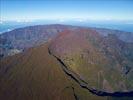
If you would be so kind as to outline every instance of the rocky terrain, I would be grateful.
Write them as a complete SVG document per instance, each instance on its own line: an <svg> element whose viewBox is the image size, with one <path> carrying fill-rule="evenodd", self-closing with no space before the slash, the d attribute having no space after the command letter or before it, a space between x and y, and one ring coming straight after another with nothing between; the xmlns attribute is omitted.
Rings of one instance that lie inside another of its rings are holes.
<svg viewBox="0 0 133 100"><path fill-rule="evenodd" d="M133 41L127 41L126 36L124 38L120 38L119 32L115 34L115 30L111 33L104 29L102 34L102 29L92 28L88 28L72 26L60 25L43 25L45 26L37 26L37 28L33 27L28 27L11 31L12 36L7 33L2 34L0 39L2 42L1 46L1 50L7 49L8 41L14 49L9 55L1 59L0 64L0 100L132 100L133 98ZM27 37L29 33L31 37L34 31L27 31L32 29L37 31L35 33L36 35L29 39ZM22 36L17 32L21 30L21 34L25 32ZM21 38L16 38L18 33ZM132 34L124 32L122 34ZM34 40L37 41L35 44ZM39 27L44 27L40 29ZM45 35L48 33L50 35ZM3 42L4 38L6 40ZM18 40L20 42L17 44ZM35 37L38 36L38 38Z"/></svg>
<svg viewBox="0 0 133 100"><path fill-rule="evenodd" d="M61 33L58 37L53 40L49 48L52 54L63 62L67 69L75 73L80 79L84 81L85 86L88 87L92 88L96 90L102 91L110 93L119 92L119 91L124 92L132 91L133 87L133 79L132 81L133 73L133 48L133 44L123 42L123 41L119 40L116 36L112 34L107 36L108 37L103 37L96 32L96 31L88 29L79 29L72 31L65 31Z"/></svg>
<svg viewBox="0 0 133 100"><path fill-rule="evenodd" d="M73 29L74 27L72 26L58 25L54 24L56 25L42 25L32 26L21 28L16 29L9 32L6 32L2 34L0 34L0 57L2 58L8 56L10 56L10 52L14 52L15 55L17 52L15 53L16 50L22 52L22 51L27 49L31 47L37 46L46 42L56 35L58 33L64 30L69 29Z"/></svg>
<svg viewBox="0 0 133 100"><path fill-rule="evenodd" d="M104 36L107 36L109 34L114 34L121 40L125 42L129 42L129 43L133 42L133 33L129 32L125 32L116 30L105 29L95 28L82 27L66 25L55 24L53 25L40 25L32 26L21 28L15 29L11 31L0 34L0 58L1 58L12 55L16 54L20 52L22 52L27 49L31 47L34 47L44 43L51 39L57 35L57 33L59 33L63 31L68 29L70 30L74 30L78 28L83 29L91 29L95 30L100 34Z"/></svg>
<svg viewBox="0 0 133 100"><path fill-rule="evenodd" d="M118 30L114 30L101 28L95 28L96 31L100 34L106 36L109 34L114 34L115 35L121 40L125 42L132 43L133 41L133 33L131 32L126 32Z"/></svg>

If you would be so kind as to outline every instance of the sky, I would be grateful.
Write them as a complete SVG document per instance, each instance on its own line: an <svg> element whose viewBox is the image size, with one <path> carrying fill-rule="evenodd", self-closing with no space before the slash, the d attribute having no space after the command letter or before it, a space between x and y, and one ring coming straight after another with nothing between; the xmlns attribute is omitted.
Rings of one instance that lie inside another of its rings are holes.
<svg viewBox="0 0 133 100"><path fill-rule="evenodd" d="M133 0L0 0L0 20L35 20L42 19L40 20L46 19L50 20L57 19L66 20L71 19L90 20L133 20Z"/></svg>

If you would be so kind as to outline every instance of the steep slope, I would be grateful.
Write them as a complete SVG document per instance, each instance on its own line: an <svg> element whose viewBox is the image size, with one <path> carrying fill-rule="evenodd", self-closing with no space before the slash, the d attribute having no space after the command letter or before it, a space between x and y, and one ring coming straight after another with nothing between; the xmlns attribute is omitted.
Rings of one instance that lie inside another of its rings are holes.
<svg viewBox="0 0 133 100"><path fill-rule="evenodd" d="M99 28L95 28L83 27L67 25L54 24L52 25L40 25L32 26L21 28L15 29L11 31L0 34L0 58L1 58L12 55L22 52L24 52L22 51L31 47L35 47L36 46L44 43L56 36L57 34L65 30L85 29L91 29L95 30L99 33L104 36L107 36L109 34L114 34L121 40L125 42L133 42L133 33L129 32L125 32L116 30L112 30Z"/></svg>
<svg viewBox="0 0 133 100"><path fill-rule="evenodd" d="M95 90L96 95L99 91L101 95L118 95L114 92L129 92L130 95L133 95L133 66L133 44L124 42L118 39L116 35L111 34L106 37L101 36L97 31L89 29L79 29L72 31L68 30L61 33L54 39L49 48L52 54L63 63L66 68L66 70L72 73L76 79L80 81L79 84L84 87L91 90ZM118 94L119 95L125 95L123 94L119 93Z"/></svg>
<svg viewBox="0 0 133 100"><path fill-rule="evenodd" d="M55 24L51 25L40 25L32 26L21 28L15 29L9 32L6 32L2 34L0 34L0 57L4 57L12 55L13 53L15 54L19 52L16 52L16 50L22 52L22 51L31 47L33 47L37 46L46 42L52 38L56 35L57 35L57 33L61 32L67 29L74 29L74 27L72 26L62 25Z"/></svg>
<svg viewBox="0 0 133 100"><path fill-rule="evenodd" d="M35 48L32 48L22 53L9 57L5 58L0 61L0 100L121 100L132 100L132 97L117 97L99 96L91 91L89 91L85 88L80 85L75 77L73 77L73 73L69 73L72 71L69 71L65 70L64 66L60 59L58 59L54 56L49 48L50 48L49 43L47 43ZM95 74L94 72L93 75Z"/></svg>
<svg viewBox="0 0 133 100"><path fill-rule="evenodd" d="M132 41L133 43L133 32L126 32L118 30L114 30L101 28L94 28L96 31L102 35L107 36L108 34L112 34L116 35L119 39L125 42L131 43Z"/></svg>
<svg viewBox="0 0 133 100"><path fill-rule="evenodd" d="M5 58L6 59L1 60L0 65L0 100L88 100L86 99L95 100L105 100L108 98L106 97L101 97L94 95L83 89L70 77L63 72L61 65L53 56L49 54L48 49L48 44L45 44L35 48L31 48L31 49L20 54Z"/></svg>

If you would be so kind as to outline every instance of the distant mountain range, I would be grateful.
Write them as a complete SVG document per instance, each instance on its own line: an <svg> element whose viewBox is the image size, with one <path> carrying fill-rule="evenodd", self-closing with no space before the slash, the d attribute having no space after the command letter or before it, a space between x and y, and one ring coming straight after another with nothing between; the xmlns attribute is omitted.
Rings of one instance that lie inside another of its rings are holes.
<svg viewBox="0 0 133 100"><path fill-rule="evenodd" d="M61 25L41 25L39 26L33 26L22 28L16 29L12 31L1 34L0 35L0 41L1 57L10 55L11 54L12 54L14 50L14 54L16 50L21 52L22 51L34 46L36 46L48 41L48 39L52 38L53 37L58 33L64 30L69 27Z"/></svg>
<svg viewBox="0 0 133 100"><path fill-rule="evenodd" d="M133 33L129 32L125 32L116 30L105 29L99 28L93 28L81 27L77 26L63 25L56 24L54 25L42 25L32 26L21 28L15 29L11 31L0 34L0 44L0 56L1 58L10 55L12 55L16 53L22 52L22 51L34 46L36 46L48 41L50 39L54 37L58 33L68 29L71 30L78 29L76 28L87 29L91 29L95 30L99 33L104 36L107 36L109 34L114 34L121 40L125 42L133 42Z"/></svg>
<svg viewBox="0 0 133 100"><path fill-rule="evenodd" d="M53 24L55 25L43 25L33 26L22 28L16 29L12 31L1 34L0 37L1 60L0 65L0 99L3 100L53 100L133 100L133 34L129 32L124 32L122 31L105 29L84 27L65 25Z"/></svg>

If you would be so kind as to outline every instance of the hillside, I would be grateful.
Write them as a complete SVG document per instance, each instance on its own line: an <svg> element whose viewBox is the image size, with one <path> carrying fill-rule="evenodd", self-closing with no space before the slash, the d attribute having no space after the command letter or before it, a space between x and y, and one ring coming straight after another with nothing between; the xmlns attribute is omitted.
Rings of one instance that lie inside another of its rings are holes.
<svg viewBox="0 0 133 100"><path fill-rule="evenodd" d="M1 63L0 70L0 100L118 100L121 98L121 100L128 100L126 99L132 100L132 97L113 97L104 96L104 97L93 94L87 90L83 88L71 77L64 72L60 63L57 59L50 54L49 53L48 48L48 44L44 44L40 46L35 48L32 48L24 53L18 54L1 60L0 65Z"/></svg>
<svg viewBox="0 0 133 100"><path fill-rule="evenodd" d="M115 35L111 34L106 37L101 36L98 32L93 30L87 29L77 29L79 30L69 31L65 31L59 34L52 42L49 48L52 54L63 63L66 68L74 74L79 79L85 81L80 83L81 84L87 88L105 92L109 93L109 95L113 95L116 92L129 92L133 90L133 78L132 80L133 74L133 44L127 43L124 42L118 39Z"/></svg>
<svg viewBox="0 0 133 100"><path fill-rule="evenodd" d="M45 42L38 45L33 45L27 49L14 55L5 57L0 60L0 100L132 100L133 98L133 54L133 42L126 42L120 39L117 35L113 34L109 34L105 36L100 33L92 28L71 27L70 28L65 28L61 31L57 33L50 38L48 38Z"/></svg>
<svg viewBox="0 0 133 100"><path fill-rule="evenodd" d="M44 43L56 36L59 33L65 30L69 30L84 29L91 29L95 30L100 34L103 36L108 36L108 34L112 34L116 35L119 39L125 42L133 43L133 33L129 32L125 32L116 30L103 29L97 28L83 27L67 25L54 24L52 25L40 25L32 26L21 28L15 29L11 31L0 34L0 58L6 57L12 55L22 52L27 49L31 47L34 47Z"/></svg>
<svg viewBox="0 0 133 100"><path fill-rule="evenodd" d="M2 60L1 62L0 71L0 100L75 100L75 98L80 98L80 100L85 100L85 98L96 98L96 100L102 100L105 98L97 96L96 96L89 93L85 90L81 88L80 87L76 82L64 73L59 62L53 56L48 53L48 46L49 45L45 44L36 48L32 48L24 53L19 54Z"/></svg>
<svg viewBox="0 0 133 100"><path fill-rule="evenodd" d="M17 54L19 52L22 52L27 49L31 47L33 47L37 46L46 42L52 38L57 35L57 33L61 32L67 29L71 29L70 30L74 28L73 26L61 25L56 24L52 25L40 25L32 26L21 28L15 29L9 32L6 32L2 34L0 34L0 56L1 58L15 54ZM17 52L15 51L19 51Z"/></svg>

